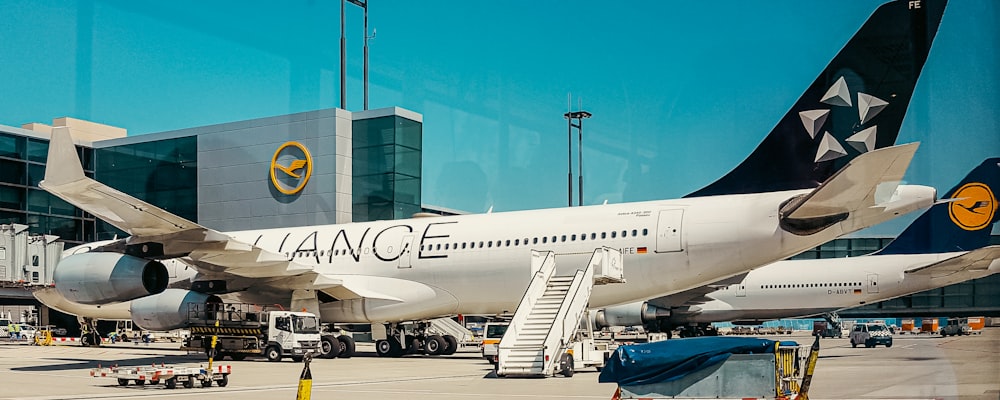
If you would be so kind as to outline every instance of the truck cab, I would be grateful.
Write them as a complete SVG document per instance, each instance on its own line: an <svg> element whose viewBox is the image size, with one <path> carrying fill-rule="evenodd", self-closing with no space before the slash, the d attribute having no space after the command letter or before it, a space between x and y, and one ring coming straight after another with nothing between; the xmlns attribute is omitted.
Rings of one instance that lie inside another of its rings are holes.
<svg viewBox="0 0 1000 400"><path fill-rule="evenodd" d="M299 362L307 352L316 351L320 341L320 327L318 318L313 313L282 311L270 311L268 315L267 343L264 347L264 355L270 361L280 361L282 357L287 356Z"/></svg>
<svg viewBox="0 0 1000 400"><path fill-rule="evenodd" d="M495 366L498 361L498 348L500 342L507 330L509 323L507 322L489 322L485 324L483 331L483 339L481 345L482 357Z"/></svg>

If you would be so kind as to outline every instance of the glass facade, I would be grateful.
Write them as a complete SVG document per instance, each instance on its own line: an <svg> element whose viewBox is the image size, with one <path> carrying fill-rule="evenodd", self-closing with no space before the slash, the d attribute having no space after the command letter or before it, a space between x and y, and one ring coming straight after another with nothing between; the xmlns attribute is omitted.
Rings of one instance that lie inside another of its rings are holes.
<svg viewBox="0 0 1000 400"><path fill-rule="evenodd" d="M108 185L191 221L197 222L198 209L197 185L198 181L197 164L197 136L184 137L108 147L96 149L97 179ZM105 222L98 221L97 234L99 239L109 239L118 234L120 238L123 233Z"/></svg>
<svg viewBox="0 0 1000 400"><path fill-rule="evenodd" d="M408 218L421 210L421 162L422 127L421 123L398 116L387 116L353 121L353 218L354 222Z"/></svg>
<svg viewBox="0 0 1000 400"><path fill-rule="evenodd" d="M14 223L28 225L30 233L55 235L67 242L67 247L95 240L95 218L39 188L38 184L44 177L48 146L47 140L0 132L0 224ZM89 176L94 176L93 149L78 147L78 154L83 162L85 173Z"/></svg>

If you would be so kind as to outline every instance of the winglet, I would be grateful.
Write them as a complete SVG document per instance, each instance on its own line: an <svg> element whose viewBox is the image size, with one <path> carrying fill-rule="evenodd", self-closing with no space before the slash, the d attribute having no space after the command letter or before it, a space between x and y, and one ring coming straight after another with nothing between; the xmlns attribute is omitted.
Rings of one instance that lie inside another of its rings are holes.
<svg viewBox="0 0 1000 400"><path fill-rule="evenodd" d="M84 172L79 157L68 128L64 127L55 127L52 131L47 159L46 168L44 179L39 185L42 188L58 186L78 181L79 180L85 178Z"/></svg>

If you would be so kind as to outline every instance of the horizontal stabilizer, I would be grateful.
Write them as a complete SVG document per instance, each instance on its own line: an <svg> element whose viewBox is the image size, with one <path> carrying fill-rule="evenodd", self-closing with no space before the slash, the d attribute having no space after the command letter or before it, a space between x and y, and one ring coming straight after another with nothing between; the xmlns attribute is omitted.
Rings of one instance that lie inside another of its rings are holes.
<svg viewBox="0 0 1000 400"><path fill-rule="evenodd" d="M791 232L799 234L810 234L848 218L851 212L880 205L889 201L899 185L919 145L917 142L877 150L860 155L810 193L793 199L782 206L780 211L782 227Z"/></svg>
<svg viewBox="0 0 1000 400"><path fill-rule="evenodd" d="M964 272L981 271L988 269L991 263L1000 258L1000 245L994 245L971 251L955 257L932 264L911 269L905 271L906 274L923 275L928 275L934 277L942 277Z"/></svg>

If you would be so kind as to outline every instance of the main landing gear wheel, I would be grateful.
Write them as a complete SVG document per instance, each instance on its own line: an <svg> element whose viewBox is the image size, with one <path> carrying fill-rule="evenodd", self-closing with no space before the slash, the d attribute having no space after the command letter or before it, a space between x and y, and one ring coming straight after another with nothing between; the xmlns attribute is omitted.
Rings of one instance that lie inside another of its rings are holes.
<svg viewBox="0 0 1000 400"><path fill-rule="evenodd" d="M391 338L376 341L376 352L378 356L383 357L398 357L402 356L403 351L401 346L397 339L390 337Z"/></svg>
<svg viewBox="0 0 1000 400"><path fill-rule="evenodd" d="M330 336L324 336L321 338L320 349L320 358L330 359L334 358L340 355L341 349L341 345L339 341L336 337Z"/></svg>
<svg viewBox="0 0 1000 400"><path fill-rule="evenodd" d="M433 335L425 338L425 354L430 355L439 355L443 353L447 348L448 344L443 337L437 335Z"/></svg>
<svg viewBox="0 0 1000 400"><path fill-rule="evenodd" d="M406 335L405 339L408 346L406 350L406 354L418 354L422 353L421 348L422 343L421 340L412 335Z"/></svg>
<svg viewBox="0 0 1000 400"><path fill-rule="evenodd" d="M450 335L444 335L443 338L447 343L447 347L442 354L445 355L452 355L457 351L458 347L458 341L454 336Z"/></svg>
<svg viewBox="0 0 1000 400"><path fill-rule="evenodd" d="M355 342L351 336L341 335L336 338L340 344L340 349L339 358L350 358L354 355L356 347Z"/></svg>

